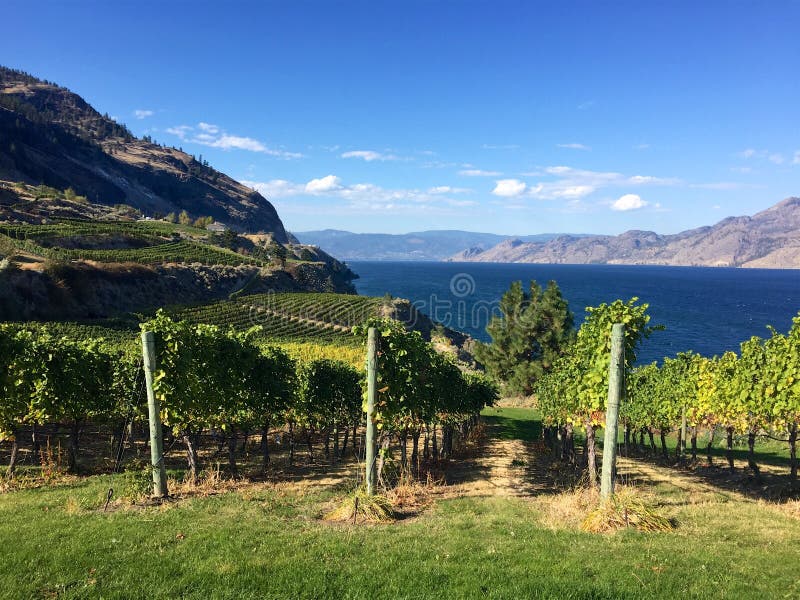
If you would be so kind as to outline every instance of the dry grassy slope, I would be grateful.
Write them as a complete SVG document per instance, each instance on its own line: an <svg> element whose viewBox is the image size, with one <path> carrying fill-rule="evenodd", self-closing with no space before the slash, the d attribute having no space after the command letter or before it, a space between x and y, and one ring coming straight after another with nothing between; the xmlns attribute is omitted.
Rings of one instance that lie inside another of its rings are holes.
<svg viewBox="0 0 800 600"><path fill-rule="evenodd" d="M800 268L800 198L789 198L751 217L730 217L710 227L704 227L672 235L661 235L647 231L630 231L617 236L593 236L582 238L563 236L542 244L508 240L483 252L466 251L451 258L456 261L584 264L597 263L620 264L643 264L788 268Z"/></svg>
<svg viewBox="0 0 800 600"><path fill-rule="evenodd" d="M125 203L151 214L185 210L193 216L211 216L240 230L252 232L271 232L278 241L288 241L285 229L275 209L264 197L212 168L204 166L187 154L173 148L166 148L135 138L123 127L96 111L80 97L64 88L0 67L0 179L38 184L43 183L61 189L71 187L94 202L110 205Z"/></svg>

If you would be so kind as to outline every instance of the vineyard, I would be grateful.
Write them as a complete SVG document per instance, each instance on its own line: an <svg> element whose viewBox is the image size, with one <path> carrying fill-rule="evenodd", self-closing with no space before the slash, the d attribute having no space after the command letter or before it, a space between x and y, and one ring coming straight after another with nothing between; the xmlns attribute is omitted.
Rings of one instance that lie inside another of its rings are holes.
<svg viewBox="0 0 800 600"><path fill-rule="evenodd" d="M215 325L225 329L231 328L239 332L249 332L250 339L260 347L276 346L285 350L293 359L303 361L328 358L342 360L361 369L363 365L364 357L361 339L354 335L353 328L369 319L392 313L391 305L383 298L338 294L314 293L272 293L251 295L202 305L166 309L166 313L174 319L199 324ZM20 326L38 333L46 332L55 337L66 337L77 340L88 339L102 339L104 344L125 351L137 352L139 343L138 321L126 317L85 323L65 322L23 322Z"/></svg>
<svg viewBox="0 0 800 600"><path fill-rule="evenodd" d="M237 299L173 311L174 317L196 323L206 323L229 327L242 331L258 325L263 329L255 335L274 341L307 341L317 343L336 343L351 346L355 341L351 331L353 327L385 312L384 299L378 298L337 294L301 293L272 293L251 295Z"/></svg>
<svg viewBox="0 0 800 600"><path fill-rule="evenodd" d="M269 429L288 432L290 465L294 459L296 439L302 439L312 459L314 442L322 438L326 457L340 458L361 427L362 369L355 366L359 350L294 342L285 349L253 340L253 333L171 319L161 312L142 327L154 332L158 341L158 367L154 387L161 402L163 420L172 440L181 440L186 447L190 480L197 478L201 441L210 438L226 440L230 448L229 468L235 474L238 441L259 432L263 470L270 463ZM135 344L86 337L78 339L58 335L66 330L5 324L0 327L0 356L3 360L2 399L0 406L0 430L13 444L8 474L13 475L23 438L29 437L34 457L40 450L41 432L61 428L69 431L69 470L78 470L81 437L85 428L124 423L129 428L144 419L140 351ZM482 407L495 401L495 389L478 376L464 375L452 362L433 351L417 332L408 332L401 323L374 318L369 322L381 328L388 341L384 359L394 355L394 362L383 371L393 391L381 401L382 442L386 453L393 438L399 442L402 466L421 463L417 443L424 430L426 458L452 455L455 431L465 435ZM414 440L410 463L406 453L406 438ZM104 331L83 329L85 335ZM437 443L437 426L440 430L441 443Z"/></svg>
<svg viewBox="0 0 800 600"><path fill-rule="evenodd" d="M236 266L241 265L266 266L266 262L253 256L248 256L202 241L203 230L157 221L131 222L86 222L77 221L46 225L0 225L0 248L4 248L6 252L21 251L53 260L65 261L76 260L88 260L100 262L128 262L142 264L181 263L193 263ZM86 248L87 242L94 246L102 246L104 242L112 248ZM121 241L132 246L128 248L114 248Z"/></svg>
<svg viewBox="0 0 800 600"><path fill-rule="evenodd" d="M728 469L734 472L734 448L740 438L746 438L748 450L748 468L757 480L760 474L755 445L759 439L776 440L788 445L791 482L797 479L797 431L800 420L800 314L795 319L787 335L774 331L767 340L755 337L742 343L739 356L730 351L719 357L708 358L689 352L665 359L660 366L655 363L635 367L637 347L657 328L648 325L647 304L637 304L635 298L626 303L620 301L592 309L577 334L575 345L553 364L552 369L537 385L538 405L543 414L546 442L566 460L575 461L574 428L583 429L586 437L585 460L591 482L596 478L595 449L596 430L604 426L606 389L608 384L608 353L611 322L625 322L626 396L621 408L620 423L624 429L623 446L629 452L635 450L669 459L667 437L677 433L675 459L682 459L688 447L693 461L697 461L699 440L704 440L707 465L712 465L714 440L724 436ZM660 438L660 449L656 448L655 435Z"/></svg>
<svg viewBox="0 0 800 600"><path fill-rule="evenodd" d="M150 469L141 462L147 420L139 337L125 321L96 324L5 324L0 327L0 424L11 461L0 502L0 540L9 543L21 534L0 580L10 585L12 574L39 555L38 566L14 585L32 594L53 589L122 597L142 590L141 565L160 575L156 596L188 595L199 586L214 596L232 588L277 596L353 596L355 590L412 590L393 579L400 568L418 595L433 595L446 571L452 588L467 597L488 588L499 597L629 597L674 595L756 597L800 591L787 561L768 560L762 551L779 529L787 541L800 535L796 517L703 484L670 468L658 472L658 498L681 527L702 537L704 544L686 544L686 536L629 531L618 539L580 532L573 505L585 492L571 490L575 479L561 480L582 441L586 450L604 421L610 323L626 322L626 397L621 414L623 455L637 457L644 437L673 438L686 414L687 440L710 433L748 437L758 423L757 436L792 432L786 398L795 398L799 316L790 332L744 343L740 354L710 359L686 353L658 364L636 366L637 349L656 328L650 325L646 305L619 301L591 309L569 349L537 384L539 410L494 408L478 423L478 413L497 400L496 387L481 375L465 372L401 323L383 318L384 299L312 294L275 294L257 298L270 313L291 316L295 324L322 322L351 307L366 311L366 321L347 329L347 317L337 317L337 339L328 343L298 327L283 339L252 325L251 296L187 309L160 312L142 326L155 333L157 354L154 390L160 402L167 473L177 497L159 508L148 506ZM364 453L364 338L370 325L378 330L376 421L379 489L413 517L387 529L325 524L326 515L344 499L364 499L348 490L362 482ZM350 563L379 555L399 566L366 579ZM46 540L54 549L77 543L70 565L56 566L54 553L42 553L29 539ZM624 458L624 476L656 473ZM749 399L777 398L758 415ZM328 557L324 562L303 560L332 552L349 560ZM223 567L198 568L198 555ZM126 559L115 559L119 541L124 540ZM143 549L160 546L158 561ZM68 469L93 476L70 479ZM436 497L437 509L424 510Z"/></svg>

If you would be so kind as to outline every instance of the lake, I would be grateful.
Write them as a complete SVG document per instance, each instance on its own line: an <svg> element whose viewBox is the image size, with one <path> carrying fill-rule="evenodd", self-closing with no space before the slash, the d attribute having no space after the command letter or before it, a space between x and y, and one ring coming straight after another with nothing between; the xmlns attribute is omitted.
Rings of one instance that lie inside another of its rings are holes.
<svg viewBox="0 0 800 600"><path fill-rule="evenodd" d="M491 313L497 314L496 303L512 281L521 280L525 286L532 278L544 286L550 279L557 282L575 315L577 325L585 316L585 307L636 296L650 305L651 324L664 324L666 329L655 333L643 343L639 356L641 362L647 362L688 350L711 356L729 350L738 350L740 343L754 335L765 337L769 335L768 324L785 333L800 309L800 270L785 270L610 265L559 265L405 262L359 262L348 263L361 278L354 282L360 294L375 296L390 295L411 300L420 310L448 326L466 332L479 339L488 340L485 328Z"/></svg>

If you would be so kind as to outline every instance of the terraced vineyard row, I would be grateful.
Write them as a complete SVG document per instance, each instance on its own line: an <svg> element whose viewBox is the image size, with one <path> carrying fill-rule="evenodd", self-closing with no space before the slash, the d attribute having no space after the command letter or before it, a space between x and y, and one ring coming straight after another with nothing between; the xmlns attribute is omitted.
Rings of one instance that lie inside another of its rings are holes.
<svg viewBox="0 0 800 600"><path fill-rule="evenodd" d="M231 266L248 265L264 266L264 261L253 257L247 257L229 250L184 240L176 241L168 241L141 248L102 250L62 248L41 246L31 239L15 239L0 233L0 240L20 250L55 260L91 260L99 262L130 262L142 264L157 264L166 262L187 263L197 263L213 265L222 264Z"/></svg>
<svg viewBox="0 0 800 600"><path fill-rule="evenodd" d="M249 296L247 300L249 304L263 308L277 314L291 315L306 319L322 321L346 327L352 327L361 324L370 317L380 315L385 302L383 298L326 293L293 293L289 294L260 294Z"/></svg>
<svg viewBox="0 0 800 600"><path fill-rule="evenodd" d="M179 231L187 233L206 234L204 230L188 226L174 224L161 221L89 221L65 220L60 222L46 225L19 224L15 225L0 224L0 233L17 240L35 239L39 240L57 237L82 236L87 236L103 234L123 234L147 236L170 236Z"/></svg>
<svg viewBox="0 0 800 600"><path fill-rule="evenodd" d="M381 314L383 299L379 298L333 294L305 293L280 293L248 296L240 299L199 306L172 312L175 317L197 323L206 323L232 327L242 330L257 325L263 326L263 338L278 340L309 340L317 342L335 342L345 344L355 343L349 328L363 323L369 318Z"/></svg>
<svg viewBox="0 0 800 600"><path fill-rule="evenodd" d="M275 343L292 346L290 353L294 358L313 359L321 358L342 359L340 354L361 345L348 326L337 323L334 311L339 310L347 314L364 316L354 325L361 324L371 317L379 315L384 301L380 298L332 294L280 293L245 297L187 308L176 308L168 311L171 316L194 323L202 323L234 328L241 331L259 325L263 327L258 343ZM92 324L65 322L27 322L24 326L35 331L45 330L57 337L66 337L77 340L102 338L115 347L139 349L138 329L135 322L118 320ZM364 353L358 349L357 355L343 360L360 364ZM330 316L330 322L318 317ZM290 310L298 311L294 315Z"/></svg>

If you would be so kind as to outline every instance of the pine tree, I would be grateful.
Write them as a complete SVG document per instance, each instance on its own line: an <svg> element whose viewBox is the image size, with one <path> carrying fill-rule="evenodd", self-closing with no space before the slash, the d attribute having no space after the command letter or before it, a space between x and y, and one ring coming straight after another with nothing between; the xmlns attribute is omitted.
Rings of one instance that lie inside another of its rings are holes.
<svg viewBox="0 0 800 600"><path fill-rule="evenodd" d="M505 385L507 393L530 395L538 379L551 368L555 360L561 355L574 339L574 318L555 281L550 281L544 291L535 281L531 281L527 292L523 290L522 281L512 282L511 288L503 295L500 304L501 316L494 316L486 329L493 341L489 344L478 343L475 352L476 359L482 363L491 377Z"/></svg>

